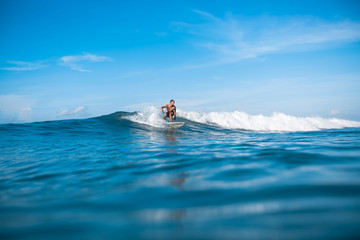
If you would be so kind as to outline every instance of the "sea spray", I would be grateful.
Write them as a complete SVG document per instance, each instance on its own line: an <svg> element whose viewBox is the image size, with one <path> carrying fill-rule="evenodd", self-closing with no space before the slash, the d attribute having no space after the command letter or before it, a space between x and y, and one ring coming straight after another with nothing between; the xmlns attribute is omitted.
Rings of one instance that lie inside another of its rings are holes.
<svg viewBox="0 0 360 240"><path fill-rule="evenodd" d="M144 107L141 111L137 112L133 114L134 115L122 117L125 119L142 124L145 124L154 127L160 128L164 128L166 125L165 126L166 121L163 119L162 114L160 110L154 106Z"/></svg>

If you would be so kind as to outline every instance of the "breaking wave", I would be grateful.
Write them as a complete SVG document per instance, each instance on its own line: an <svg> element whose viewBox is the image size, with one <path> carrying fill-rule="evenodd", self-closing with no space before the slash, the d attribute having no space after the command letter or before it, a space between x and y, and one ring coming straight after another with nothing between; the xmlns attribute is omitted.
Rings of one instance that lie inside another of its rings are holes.
<svg viewBox="0 0 360 240"><path fill-rule="evenodd" d="M360 127L360 122L334 118L308 117L298 117L292 116L282 113L274 113L270 116L258 115L250 115L246 113L237 111L231 112L211 112L207 113L178 110L178 121L189 121L209 125L216 126L227 129L236 129L258 131L283 131L287 132L306 131L318 131L324 129L338 129L352 127ZM129 116L123 117L131 121L156 127L161 128L165 127L166 121L163 120L162 115L158 108L152 106L144 109Z"/></svg>

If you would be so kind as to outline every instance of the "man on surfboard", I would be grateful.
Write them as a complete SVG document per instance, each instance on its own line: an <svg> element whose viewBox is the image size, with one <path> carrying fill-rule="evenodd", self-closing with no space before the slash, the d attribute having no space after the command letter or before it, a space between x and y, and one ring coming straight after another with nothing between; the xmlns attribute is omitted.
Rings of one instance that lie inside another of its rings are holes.
<svg viewBox="0 0 360 240"><path fill-rule="evenodd" d="M161 107L161 111L163 112L163 109L166 108L167 110L167 111L164 116L164 120L168 117L170 118L170 122L172 122L173 119L176 120L176 108L174 104L176 102L172 99L171 99L169 104L165 105Z"/></svg>

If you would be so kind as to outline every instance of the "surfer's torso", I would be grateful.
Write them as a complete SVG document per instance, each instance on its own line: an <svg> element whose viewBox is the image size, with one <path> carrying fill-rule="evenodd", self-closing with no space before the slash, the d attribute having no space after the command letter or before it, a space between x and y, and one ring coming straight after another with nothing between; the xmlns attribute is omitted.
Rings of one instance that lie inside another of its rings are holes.
<svg viewBox="0 0 360 240"><path fill-rule="evenodd" d="M170 115L174 115L176 111L176 106L174 105L167 104L166 107L167 110L166 115L168 118Z"/></svg>
<svg viewBox="0 0 360 240"><path fill-rule="evenodd" d="M166 108L167 108L167 112L173 113L176 112L176 107L177 106L173 105L168 104Z"/></svg>

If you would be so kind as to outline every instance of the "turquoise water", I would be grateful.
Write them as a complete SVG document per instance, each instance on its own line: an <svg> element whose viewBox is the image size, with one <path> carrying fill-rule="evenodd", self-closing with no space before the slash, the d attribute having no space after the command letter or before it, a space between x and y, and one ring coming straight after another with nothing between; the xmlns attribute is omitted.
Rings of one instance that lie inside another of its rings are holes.
<svg viewBox="0 0 360 240"><path fill-rule="evenodd" d="M257 239L354 239L360 236L360 128L327 129L303 132L299 131L286 132L254 131L228 128L218 125L191 121L189 117L177 119L186 123L179 130L158 127L131 120L137 113L118 112L110 115L89 119L53 121L23 124L0 124L0 239Z"/></svg>

